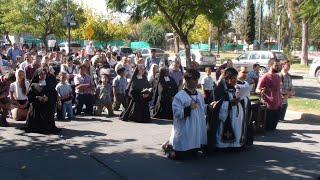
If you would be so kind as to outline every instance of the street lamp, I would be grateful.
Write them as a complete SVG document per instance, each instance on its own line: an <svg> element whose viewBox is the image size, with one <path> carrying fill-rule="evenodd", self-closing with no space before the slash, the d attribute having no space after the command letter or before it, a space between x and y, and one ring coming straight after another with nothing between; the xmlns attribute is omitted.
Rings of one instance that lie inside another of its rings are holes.
<svg viewBox="0 0 320 180"><path fill-rule="evenodd" d="M278 11L279 11L278 15L278 19L277 23L278 27L278 50L280 53L281 47L281 11L282 13L281 9L282 10L284 6L282 4L278 6Z"/></svg>

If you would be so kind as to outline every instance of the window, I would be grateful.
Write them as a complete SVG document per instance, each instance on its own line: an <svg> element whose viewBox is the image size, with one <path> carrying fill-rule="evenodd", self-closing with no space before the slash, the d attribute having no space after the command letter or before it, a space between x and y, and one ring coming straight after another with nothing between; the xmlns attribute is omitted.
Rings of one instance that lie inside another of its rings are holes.
<svg viewBox="0 0 320 180"><path fill-rule="evenodd" d="M121 52L126 53L133 53L132 49L130 48L121 48Z"/></svg>
<svg viewBox="0 0 320 180"><path fill-rule="evenodd" d="M81 47L81 45L77 43L71 43L70 46L73 47Z"/></svg>
<svg viewBox="0 0 320 180"><path fill-rule="evenodd" d="M242 54L237 58L240 60L244 59L248 59L249 54L250 53L246 52Z"/></svg>
<svg viewBox="0 0 320 180"><path fill-rule="evenodd" d="M214 56L211 52L207 51L200 51L200 53L202 56L209 57L213 57Z"/></svg>
<svg viewBox="0 0 320 180"><path fill-rule="evenodd" d="M276 58L279 60L287 59L287 56L285 54L281 53L275 53Z"/></svg>
<svg viewBox="0 0 320 180"><path fill-rule="evenodd" d="M251 52L250 59L260 59L260 53L254 52L252 54Z"/></svg>
<svg viewBox="0 0 320 180"><path fill-rule="evenodd" d="M65 44L59 44L59 47L65 47Z"/></svg>
<svg viewBox="0 0 320 180"><path fill-rule="evenodd" d="M185 51L180 51L179 54L180 57L185 57L186 55Z"/></svg>
<svg viewBox="0 0 320 180"><path fill-rule="evenodd" d="M143 49L145 50L142 50L141 54L149 54L149 51L147 49Z"/></svg>
<svg viewBox="0 0 320 180"><path fill-rule="evenodd" d="M156 51L156 53L164 54L165 52L163 50L159 49L155 49Z"/></svg>
<svg viewBox="0 0 320 180"><path fill-rule="evenodd" d="M262 59L268 59L272 58L271 55L271 53L262 53L261 58Z"/></svg>

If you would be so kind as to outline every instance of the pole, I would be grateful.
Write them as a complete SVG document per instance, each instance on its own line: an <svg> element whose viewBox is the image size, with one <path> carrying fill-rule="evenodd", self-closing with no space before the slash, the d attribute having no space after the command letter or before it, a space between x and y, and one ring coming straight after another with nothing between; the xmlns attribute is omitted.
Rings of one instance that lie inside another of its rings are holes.
<svg viewBox="0 0 320 180"><path fill-rule="evenodd" d="M70 56L71 55L70 42L70 7L69 0L67 0L67 18L68 16L67 20L68 34L68 55Z"/></svg>
<svg viewBox="0 0 320 180"><path fill-rule="evenodd" d="M262 9L263 11L262 6L262 1L260 1L260 9L259 24L259 43L260 47L259 48L261 51L263 46L262 41L262 34L261 36L262 30L262 18L263 14Z"/></svg>

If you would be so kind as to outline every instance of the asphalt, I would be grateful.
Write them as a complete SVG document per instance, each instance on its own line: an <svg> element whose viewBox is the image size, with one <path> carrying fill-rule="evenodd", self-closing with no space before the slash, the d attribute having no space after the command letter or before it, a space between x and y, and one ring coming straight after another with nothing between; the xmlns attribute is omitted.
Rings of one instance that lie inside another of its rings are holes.
<svg viewBox="0 0 320 180"><path fill-rule="evenodd" d="M320 174L320 117L303 113L288 110L285 121L279 123L278 130L255 136L254 146L237 153L218 152L211 157L200 154L198 158L188 161L175 161L167 159L159 146L168 139L171 131L172 121L156 120L148 124L142 124L120 121L117 117L107 118L104 113L102 117L80 117L72 121L56 121L57 126L63 129L59 135L44 135L32 133L25 133L19 129L24 123L8 119L12 127L0 128L0 176L2 180L19 180L76 179L80 180L117 179L316 179Z"/></svg>

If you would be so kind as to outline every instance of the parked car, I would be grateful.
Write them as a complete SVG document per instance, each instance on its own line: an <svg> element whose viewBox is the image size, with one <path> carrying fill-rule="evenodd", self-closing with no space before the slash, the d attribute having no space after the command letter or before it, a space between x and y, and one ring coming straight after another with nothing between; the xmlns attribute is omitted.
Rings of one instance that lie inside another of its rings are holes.
<svg viewBox="0 0 320 180"><path fill-rule="evenodd" d="M127 57L132 54L133 54L133 50L129 47L120 47L120 53L121 57L126 56Z"/></svg>
<svg viewBox="0 0 320 180"><path fill-rule="evenodd" d="M259 64L260 66L259 75L261 76L267 72L269 70L268 63L271 58L273 58L277 59L281 61L282 60L287 59L287 57L283 52L267 51L249 51L242 53L240 56L234 59L232 59L233 65L233 67L237 69L241 66L243 66L247 67L248 70L252 70L254 64Z"/></svg>
<svg viewBox="0 0 320 180"><path fill-rule="evenodd" d="M70 43L71 53L75 53L79 52L82 48L81 44L74 42L72 42ZM64 42L59 44L60 50L60 51L64 49L66 50L66 53L70 53L69 52L68 42Z"/></svg>
<svg viewBox="0 0 320 180"><path fill-rule="evenodd" d="M309 70L310 75L311 75L316 78L317 82L320 83L320 57L316 57L318 58L314 58L311 65L310 66L310 72Z"/></svg>
<svg viewBox="0 0 320 180"><path fill-rule="evenodd" d="M142 56L142 57L144 60L148 57L151 56L151 50L154 49L156 50L156 57L161 58L159 59L163 59L164 55L166 54L165 51L159 48L145 48L138 50L141 52Z"/></svg>
<svg viewBox="0 0 320 180"><path fill-rule="evenodd" d="M196 57L196 61L198 64L200 69L207 67L211 67L213 69L216 65L216 56L209 51L207 50L191 49L190 51L190 55L194 54ZM181 60L181 65L184 69L186 66L186 52L185 50L181 50L178 54Z"/></svg>

